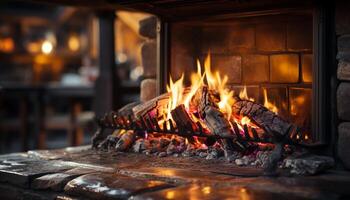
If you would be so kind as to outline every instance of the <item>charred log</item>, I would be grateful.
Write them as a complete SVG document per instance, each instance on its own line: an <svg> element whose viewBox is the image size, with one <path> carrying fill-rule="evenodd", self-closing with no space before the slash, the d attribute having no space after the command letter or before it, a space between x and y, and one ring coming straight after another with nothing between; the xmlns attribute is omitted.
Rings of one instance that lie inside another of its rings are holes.
<svg viewBox="0 0 350 200"><path fill-rule="evenodd" d="M165 93L148 101L143 103L136 106L132 109L134 116L136 119L140 119L142 117L146 115L152 111L154 111L158 110L162 108L165 108L169 101L170 95L170 93ZM186 95L190 90L190 88L185 88L183 91L183 95Z"/></svg>
<svg viewBox="0 0 350 200"><path fill-rule="evenodd" d="M127 132L123 133L118 141L115 146L115 150L118 151L125 151L129 149L132 145L135 142L137 133L134 131L125 131Z"/></svg>
<svg viewBox="0 0 350 200"><path fill-rule="evenodd" d="M184 105L182 104L178 106L173 110L171 112L172 117L176 124L178 129L179 129L181 133L182 130L189 130L192 132L198 129L196 125L191 118L187 112ZM190 135L185 137L188 138L189 142L194 143L195 140L194 140L193 136Z"/></svg>
<svg viewBox="0 0 350 200"><path fill-rule="evenodd" d="M286 121L279 116L262 105L251 101L245 100L241 100L237 98L237 100L233 106L233 113L235 114L249 117L253 122L264 130L268 133L278 134L280 136L284 136L288 134L290 129L293 125L290 123Z"/></svg>
<svg viewBox="0 0 350 200"><path fill-rule="evenodd" d="M108 113L106 113L104 117L101 118L96 120L97 122L98 128L93 137L92 138L92 148L96 148L106 139L109 134L110 136L112 132L115 127L115 118L117 114L127 116L131 116L133 112L132 110L135 106L139 104L138 102L135 102L128 104L117 111L119 112L112 111Z"/></svg>
<svg viewBox="0 0 350 200"><path fill-rule="evenodd" d="M148 113L156 109L158 109L166 105L168 105L167 104L169 100L169 93L165 93L148 101L138 105L132 108L133 114L136 119L138 119L142 117Z"/></svg>
<svg viewBox="0 0 350 200"><path fill-rule="evenodd" d="M193 131L196 129L196 125L188 114L183 104L182 104L178 106L173 110L171 112L172 117L179 129L185 129Z"/></svg>
<svg viewBox="0 0 350 200"><path fill-rule="evenodd" d="M203 87L200 92L201 96L199 102L198 108L199 112L201 118L212 134L221 136L222 137L226 137L233 136L234 134L231 128L229 121L225 118L224 114L220 111L216 103L218 98L210 92L207 87ZM221 139L220 142L223 146L226 158L229 158L232 154L234 150L234 140L228 139Z"/></svg>
<svg viewBox="0 0 350 200"><path fill-rule="evenodd" d="M273 142L275 145L274 149L268 160L268 162L265 168L265 174L269 176L275 175L278 163L282 159L282 155L284 151L284 146L288 140L290 133L294 130L294 125L286 121L276 114L260 104L250 101L237 99L237 100L233 107L233 112L238 115L248 116L252 121L263 129L268 134L272 134Z"/></svg>

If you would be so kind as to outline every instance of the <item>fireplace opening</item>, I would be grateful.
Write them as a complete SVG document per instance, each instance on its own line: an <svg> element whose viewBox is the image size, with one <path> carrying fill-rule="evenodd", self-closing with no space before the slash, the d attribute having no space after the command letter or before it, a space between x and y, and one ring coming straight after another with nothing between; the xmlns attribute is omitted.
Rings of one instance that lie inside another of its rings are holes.
<svg viewBox="0 0 350 200"><path fill-rule="evenodd" d="M304 152L302 147L314 147L325 143L323 95L324 61L324 25L320 19L323 14L319 9L307 7L245 12L234 12L226 14L195 16L187 18L157 19L157 48L158 52L157 63L157 80L158 96L136 103L127 105L115 112L108 113L98 121L100 128L93 139L93 147L101 149L115 149L119 151L130 151L160 156L197 156L211 160L225 158L224 160L233 161L238 165L252 165L264 167L267 173L274 173L281 159ZM104 129L116 129L114 133L106 138L104 133Z"/></svg>
<svg viewBox="0 0 350 200"><path fill-rule="evenodd" d="M318 67L315 62L318 53L314 51L315 32L318 27L314 24L316 16L314 10L307 9L284 13L266 13L259 15L244 15L236 14L222 18L218 17L209 17L198 20L190 20L171 23L169 27L170 36L169 43L169 71L163 73L168 73L167 83L170 77L174 80L178 80L183 75L184 86L189 86L192 73L196 71L197 61L204 62L205 57L210 51L212 71L228 77L227 86L237 95L246 94L245 98L262 104L273 110L284 119L297 125L302 133L299 137L305 141L312 142L322 140L315 129L312 115L317 115L313 111L313 96L315 92L313 88L313 81L316 75L314 68Z"/></svg>

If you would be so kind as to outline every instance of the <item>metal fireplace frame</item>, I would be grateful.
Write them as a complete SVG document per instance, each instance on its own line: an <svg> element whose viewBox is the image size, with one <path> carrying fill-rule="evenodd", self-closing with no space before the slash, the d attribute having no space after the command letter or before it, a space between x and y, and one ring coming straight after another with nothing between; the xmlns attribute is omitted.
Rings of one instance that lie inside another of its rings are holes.
<svg viewBox="0 0 350 200"><path fill-rule="evenodd" d="M313 11L313 66L312 99L312 131L316 145L323 146L330 144L333 139L331 132L334 132L334 114L335 110L332 105L332 90L329 86L331 79L331 74L333 74L331 67L335 59L334 53L331 48L333 43L332 40L334 32L332 21L332 15L331 6L323 4L310 3L298 5L285 3L283 6L270 9L262 8L261 10L247 11L246 10L229 13L212 14L207 16L197 15L194 14L188 17L178 17L174 16L173 18L158 16L157 31L157 79L157 94L165 93L169 78L171 63L170 49L171 27L174 23L197 19L203 17L206 19L226 19L255 16L278 14L286 14L307 9Z"/></svg>

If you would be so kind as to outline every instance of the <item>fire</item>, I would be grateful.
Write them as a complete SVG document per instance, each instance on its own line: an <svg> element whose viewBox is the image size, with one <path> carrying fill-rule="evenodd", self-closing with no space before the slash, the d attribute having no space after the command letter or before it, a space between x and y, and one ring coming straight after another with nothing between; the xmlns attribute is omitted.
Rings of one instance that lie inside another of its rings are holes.
<svg viewBox="0 0 350 200"><path fill-rule="evenodd" d="M205 73L202 74L201 71L201 66L199 61L197 58L197 73L193 73L191 76L191 86L189 94L185 97L184 102L183 102L186 109L189 109L191 100L198 90L203 84L204 76L205 78Z"/></svg>
<svg viewBox="0 0 350 200"><path fill-rule="evenodd" d="M232 113L232 106L234 102L233 95L233 91L227 90L226 86L228 79L226 75L223 77L217 72L212 73L211 69L211 65L210 54L206 58L204 64L204 68L205 70L202 74L202 69L199 60L197 60L197 72L191 75L191 85L189 93L187 95L183 95L184 86L183 83L184 78L184 74L182 74L181 78L174 82L170 77L170 83L167 87L167 91L171 94L169 102L167 106L167 119L171 119L171 111L179 105L183 103L185 107L188 111L190 108L190 103L192 99L198 90L207 83L209 90L217 91L220 97L218 104L219 109L229 118L231 117Z"/></svg>
<svg viewBox="0 0 350 200"><path fill-rule="evenodd" d="M263 89L264 97L264 106L273 112L277 114L278 114L278 108L272 103L268 101L267 92L266 88Z"/></svg>
<svg viewBox="0 0 350 200"><path fill-rule="evenodd" d="M229 121L233 118L233 120L239 125L239 129L243 130L243 125L248 125L254 128L259 128L247 117L241 117L232 115L232 107L235 101L233 97L234 92L230 90L226 87L228 80L228 76L221 76L218 71L213 72L211 68L211 58L209 53L204 61L204 65L203 69L199 60L197 60L197 71L191 75L191 86L184 92L185 89L184 84L184 73L178 80L174 81L171 77L168 87L167 85L167 90L170 94L170 98L165 111L164 110L165 119L167 120L172 119L171 115L171 111L177 107L178 105L183 104L188 113L195 123L196 122L200 121L193 112L193 108L191 108L191 102L194 97L203 86L207 86L209 90L217 92L219 99L217 103L218 108L225 116ZM264 91L264 106L277 114L278 110L276 106L268 101L266 88ZM245 85L243 89L239 94L240 98L245 100L256 101L252 98L248 97L247 91L247 87ZM196 141L197 144L202 144L198 141ZM206 124L202 124L204 128ZM188 140L185 141L188 143Z"/></svg>
<svg viewBox="0 0 350 200"><path fill-rule="evenodd" d="M233 91L231 91L226 88L226 83L227 85L228 78L226 75L222 78L218 72L213 73L211 70L211 62L210 55L209 53L205 60L204 65L205 70L206 80L207 81L209 90L213 90L218 92L220 97L220 101L218 104L219 109L230 119L232 114L232 106L234 102L233 95Z"/></svg>
<svg viewBox="0 0 350 200"><path fill-rule="evenodd" d="M252 121L247 117L245 115L241 120L241 124L243 125L248 124Z"/></svg>
<svg viewBox="0 0 350 200"><path fill-rule="evenodd" d="M240 99L245 100L249 100L254 102L256 100L253 98L248 97L247 90L246 86L243 87L245 88L241 91L240 91L239 95Z"/></svg>
<svg viewBox="0 0 350 200"><path fill-rule="evenodd" d="M171 77L170 78L170 84L171 85L167 86L167 92L169 92L171 93L171 97L169 100L167 108L167 119L171 119L171 110L175 109L176 107L177 106L182 103L183 93L184 86L183 88L183 86L184 74L182 74L181 78L175 82L174 83Z"/></svg>

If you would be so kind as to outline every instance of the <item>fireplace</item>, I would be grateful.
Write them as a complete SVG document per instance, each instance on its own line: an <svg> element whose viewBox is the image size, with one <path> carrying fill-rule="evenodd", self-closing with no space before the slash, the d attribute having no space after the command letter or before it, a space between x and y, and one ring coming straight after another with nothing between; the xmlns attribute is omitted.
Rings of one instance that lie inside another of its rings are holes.
<svg viewBox="0 0 350 200"><path fill-rule="evenodd" d="M194 145L197 150L204 146L207 152L219 146L229 160L231 154L236 150L249 157L250 153L267 146L275 149L270 159L275 167L282 154L284 144L300 145L316 151L333 145L329 131L333 126L332 115L327 115L330 97L326 64L332 60L331 50L326 50L329 45L329 14L325 6L311 2L295 3L287 1L271 2L263 5L254 1L236 1L215 5L210 1L197 1L190 5L181 1L163 3L157 1L151 3L153 12L160 17L157 22L155 18L150 18L141 22L140 33L149 38L141 50L147 76L151 74L156 75L157 80L145 80L141 85L141 105L130 104L118 111L109 113L99 121L100 127L93 141L93 146L107 149L114 145L117 150L129 150L130 146L138 152L143 152L166 156L172 143L166 145L156 150L149 143L159 143L163 137L173 140L174 135L184 138L174 142L186 147L179 153L186 154L189 146ZM105 128L132 130L128 132L119 132L103 141L103 133ZM126 2L124 6L147 9L147 3L134 4ZM147 69L156 62L157 72ZM177 7L176 12L171 6ZM154 93L156 87L158 95Z"/></svg>
<svg viewBox="0 0 350 200"><path fill-rule="evenodd" d="M97 120L99 127L92 141L92 146L49 151L31 151L27 153L5 155L0 160L4 168L0 170L0 182L13 184L0 186L0 190L11 196L20 194L30 197L40 192L62 191L56 199L71 199L78 197L97 199L109 198L124 199L223 199L228 197L246 199L253 198L264 199L347 199L350 195L347 186L350 182L349 173L340 170L342 166L350 170L349 148L350 140L350 55L350 4L339 1L324 4L315 1L267 0L197 0L137 1L121 0L98 3L99 6L147 11L157 15L140 22L139 34L147 38L141 49L145 80L141 83L140 101L128 104L117 110L108 112ZM111 40L112 17L101 16L102 26ZM266 163L280 174L278 178L261 177L265 173L262 169ZM101 58L103 68L114 69L111 63L113 52L100 50L108 55ZM105 95L103 101L114 102L115 95ZM110 40L101 38L109 48ZM234 152L226 156L233 144ZM81 5L80 1L71 1L76 5ZM191 93L190 105L186 100ZM27 189L18 190L13 185ZM178 98L180 103L171 103ZM199 81L199 88L193 80ZM103 83L108 78L102 77Z"/></svg>
<svg viewBox="0 0 350 200"><path fill-rule="evenodd" d="M159 54L158 83L159 93L165 92L171 76L176 80L184 73L184 84L189 86L191 73L195 71L198 58L203 64L205 55L210 52L213 71L217 71L229 77L228 86L238 94L246 89L248 96L263 104L267 101L277 107L279 115L301 127L303 131L303 138L311 141L315 144L327 144L330 140L329 132L330 128L330 116L324 115L328 111L327 103L330 95L327 86L327 71L326 66L332 58L330 52L325 57L327 42L326 38L327 30L327 11L320 5L304 2L301 6L293 3L286 3L279 5L263 6L260 10L258 4L251 5L247 2L235 2L243 8L230 12L213 12L207 15L186 13L186 17L182 16L178 17L161 18L158 25L159 33ZM195 6L206 8L205 3L199 3Z"/></svg>
<svg viewBox="0 0 350 200"><path fill-rule="evenodd" d="M298 10L284 13L265 13L258 15L250 15L236 14L231 17L208 19L202 18L196 21L175 22L170 27L170 65L168 74L172 76L173 80L179 79L184 73L184 85L190 85L190 76L196 69L196 60L199 59L203 63L205 55L211 53L211 66L212 70L228 76L228 86L237 94L247 93L247 99L252 99L273 109L282 117L300 126L303 133L300 137L309 140L323 140L317 131L312 131L312 98L313 77L318 75L313 73L314 52L313 41L313 32L314 10Z"/></svg>

